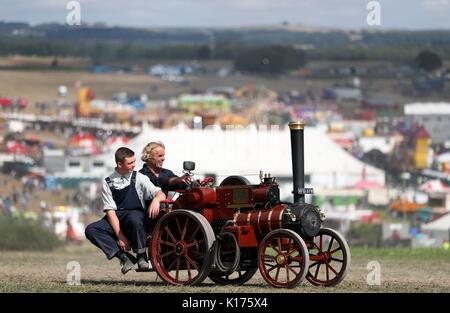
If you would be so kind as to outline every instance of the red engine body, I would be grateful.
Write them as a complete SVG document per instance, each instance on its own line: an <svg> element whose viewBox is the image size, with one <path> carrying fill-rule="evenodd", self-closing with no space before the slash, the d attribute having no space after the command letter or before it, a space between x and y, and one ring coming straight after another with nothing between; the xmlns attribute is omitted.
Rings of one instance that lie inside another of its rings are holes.
<svg viewBox="0 0 450 313"><path fill-rule="evenodd" d="M233 224L225 227L226 231L234 233L241 247L258 247L258 241L266 234L272 230L282 228L283 214L288 205L283 204L279 204L279 191L278 186L272 179L267 183L262 183L258 185L242 185L220 186L215 188L209 187L194 187L180 195L173 205L173 209L188 209L197 211L205 217L211 225L215 224L220 225L233 220Z"/></svg>

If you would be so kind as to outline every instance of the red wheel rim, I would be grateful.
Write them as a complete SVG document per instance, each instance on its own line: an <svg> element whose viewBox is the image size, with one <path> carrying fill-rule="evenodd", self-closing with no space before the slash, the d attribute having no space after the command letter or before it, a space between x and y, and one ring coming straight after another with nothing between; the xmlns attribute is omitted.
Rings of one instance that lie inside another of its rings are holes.
<svg viewBox="0 0 450 313"><path fill-rule="evenodd" d="M271 285L280 288L294 288L304 279L308 265L308 257L306 245L300 236L292 231L284 229L280 229L269 233L263 240L260 247L258 255L259 259L259 267L262 277Z"/></svg>
<svg viewBox="0 0 450 313"><path fill-rule="evenodd" d="M350 252L347 244L343 237L337 232L331 229L323 228L314 239L315 240L307 243L310 247L309 253L310 263L306 279L313 284L319 286L333 286L342 281L346 274L350 260Z"/></svg>
<svg viewBox="0 0 450 313"><path fill-rule="evenodd" d="M158 273L163 280L174 285L189 285L197 283L203 280L209 274L212 259L210 250L212 245L211 232L213 237L214 235L208 223L200 219L204 217L196 213L183 210L178 210L166 215L156 226L152 243L152 254L154 257L154 264Z"/></svg>

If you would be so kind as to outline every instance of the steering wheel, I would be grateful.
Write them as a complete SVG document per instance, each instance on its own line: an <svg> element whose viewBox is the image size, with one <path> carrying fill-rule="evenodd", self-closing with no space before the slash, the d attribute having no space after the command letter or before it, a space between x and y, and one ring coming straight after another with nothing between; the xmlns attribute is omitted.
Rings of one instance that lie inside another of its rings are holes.
<svg viewBox="0 0 450 313"><path fill-rule="evenodd" d="M204 187L208 185L209 184L214 182L214 178L212 177L206 177L200 180L198 180L199 185L202 187Z"/></svg>

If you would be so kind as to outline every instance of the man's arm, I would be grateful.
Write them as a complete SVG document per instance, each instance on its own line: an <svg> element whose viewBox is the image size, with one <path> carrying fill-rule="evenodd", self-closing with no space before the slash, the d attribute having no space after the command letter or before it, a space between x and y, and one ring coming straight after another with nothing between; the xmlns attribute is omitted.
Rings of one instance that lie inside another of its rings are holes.
<svg viewBox="0 0 450 313"><path fill-rule="evenodd" d="M116 210L117 208L115 201L113 199L112 193L110 188L106 180L103 180L102 189L102 197L103 207L103 211L106 212L109 210Z"/></svg>
<svg viewBox="0 0 450 313"><path fill-rule="evenodd" d="M189 184L191 180L190 176L186 174L180 177L174 174L171 170L167 170L167 176L165 184L168 185L166 189L173 190L179 189L183 189Z"/></svg>
<svg viewBox="0 0 450 313"><path fill-rule="evenodd" d="M112 227L114 232L118 239L118 243L121 250L126 251L130 250L131 246L130 242L126 237L121 230L119 221L116 214L117 207L115 202L113 198L111 190L107 182L104 179L102 187L102 194L103 208L106 214L108 221Z"/></svg>
<svg viewBox="0 0 450 313"><path fill-rule="evenodd" d="M154 218L158 216L159 213L160 201L167 199L165 195L162 191L160 187L156 187L151 181L148 176L138 173L140 181L141 182L140 187L144 189L142 191L145 199L153 199L148 209L148 213L150 218Z"/></svg>
<svg viewBox="0 0 450 313"><path fill-rule="evenodd" d="M172 177L170 177L168 181L169 182L169 186L177 185L181 184L182 185L188 185L188 184L190 181L190 176L188 175L184 175L180 177L176 176Z"/></svg>
<svg viewBox="0 0 450 313"><path fill-rule="evenodd" d="M130 242L127 238L123 233L120 226L120 223L116 214L115 210L107 210L106 213L107 219L111 226L118 239L118 243L121 250L125 251L129 251L131 248Z"/></svg>
<svg viewBox="0 0 450 313"><path fill-rule="evenodd" d="M161 191L158 191L152 201L149 208L149 217L151 218L155 218L159 215L160 205L160 201L162 201L166 199L166 198L165 194Z"/></svg>

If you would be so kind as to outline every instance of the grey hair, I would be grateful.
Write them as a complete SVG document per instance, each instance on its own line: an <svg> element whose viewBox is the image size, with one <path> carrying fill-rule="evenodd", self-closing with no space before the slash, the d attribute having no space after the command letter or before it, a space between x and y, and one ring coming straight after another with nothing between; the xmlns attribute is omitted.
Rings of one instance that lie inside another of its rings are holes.
<svg viewBox="0 0 450 313"><path fill-rule="evenodd" d="M161 147L164 149L165 149L165 145L160 141L154 141L156 142L151 142L147 144L144 148L142 152L141 160L145 162L153 158L153 150L157 148L157 147Z"/></svg>

